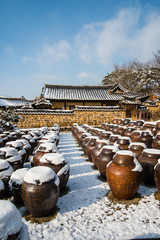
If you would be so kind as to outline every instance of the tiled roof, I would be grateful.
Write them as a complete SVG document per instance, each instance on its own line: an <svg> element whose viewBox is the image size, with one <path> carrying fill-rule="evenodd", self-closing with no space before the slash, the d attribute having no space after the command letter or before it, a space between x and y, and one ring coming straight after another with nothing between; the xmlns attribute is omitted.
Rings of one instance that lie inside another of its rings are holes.
<svg viewBox="0 0 160 240"><path fill-rule="evenodd" d="M130 96L139 96L139 98L143 97L139 94L130 92L124 88L119 84L109 85L89 86L82 86L62 85L51 85L45 84L45 85L42 90L41 94L44 98L52 100L72 100L77 101L75 100L86 101L111 101L111 100L115 101L119 101L123 99L124 94ZM122 91L120 93L116 93L116 91L115 91L117 87ZM144 98L144 93L143 96Z"/></svg>
<svg viewBox="0 0 160 240"><path fill-rule="evenodd" d="M0 97L0 107L8 107L6 106L11 107L20 107L31 102L32 101L20 98L12 98Z"/></svg>

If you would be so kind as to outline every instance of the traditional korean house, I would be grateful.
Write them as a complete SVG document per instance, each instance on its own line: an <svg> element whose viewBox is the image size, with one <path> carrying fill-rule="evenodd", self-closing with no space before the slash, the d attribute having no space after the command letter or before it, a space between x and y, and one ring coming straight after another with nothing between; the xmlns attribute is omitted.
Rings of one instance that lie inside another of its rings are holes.
<svg viewBox="0 0 160 240"><path fill-rule="evenodd" d="M0 97L0 108L4 108L8 107L15 108L20 108L24 106L25 105L26 105L30 104L34 101L30 100L25 99L23 96L20 98L4 97Z"/></svg>
<svg viewBox="0 0 160 240"><path fill-rule="evenodd" d="M110 106L118 106L122 105L126 110L126 117L131 117L129 118L137 119L139 115L138 111L141 104L150 96L142 93L135 93L129 91L119 84L107 85L90 86L86 85L87 86L64 85L53 85L45 84L41 92L41 97L51 101L53 109L58 109L71 110L78 106L103 106L101 107Z"/></svg>

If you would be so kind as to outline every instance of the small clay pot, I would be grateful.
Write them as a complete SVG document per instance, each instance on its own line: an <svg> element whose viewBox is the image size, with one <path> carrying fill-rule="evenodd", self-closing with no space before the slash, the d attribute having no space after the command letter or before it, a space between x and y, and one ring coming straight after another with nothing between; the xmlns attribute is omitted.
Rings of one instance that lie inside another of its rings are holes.
<svg viewBox="0 0 160 240"><path fill-rule="evenodd" d="M153 144L152 142L153 148L158 149L160 150L160 133L156 135L153 139Z"/></svg>
<svg viewBox="0 0 160 240"><path fill-rule="evenodd" d="M119 126L117 133L119 135L124 136L124 132L126 131L126 127L124 126Z"/></svg>
<svg viewBox="0 0 160 240"><path fill-rule="evenodd" d="M145 148L142 153L139 157L138 160L141 164L143 168L142 177L142 182L147 185L151 185L155 186L154 173L154 167L158 162L159 157L160 159L160 150L151 148Z"/></svg>
<svg viewBox="0 0 160 240"><path fill-rule="evenodd" d="M104 140L97 140L95 146L91 151L91 158L93 163L96 168L97 166L97 162L99 157L98 156L99 153L102 147L110 143L108 142L110 141Z"/></svg>
<svg viewBox="0 0 160 240"><path fill-rule="evenodd" d="M144 143L138 142L134 142L130 144L129 149L131 151L134 153L136 158L138 159L139 155L140 156L144 149L146 149L146 145Z"/></svg>
<svg viewBox="0 0 160 240"><path fill-rule="evenodd" d="M143 126L144 124L144 120L140 120L140 119L136 121L135 126Z"/></svg>
<svg viewBox="0 0 160 240"><path fill-rule="evenodd" d="M96 143L96 142L99 138L95 136L96 137L91 137L86 147L85 152L87 156L89 161L92 161L91 154L92 149L95 147Z"/></svg>
<svg viewBox="0 0 160 240"><path fill-rule="evenodd" d="M69 178L70 168L62 154L58 153L46 153L40 160L39 165L41 166L45 166L49 167L58 175L60 182L60 189L63 189L66 185L68 181Z"/></svg>
<svg viewBox="0 0 160 240"><path fill-rule="evenodd" d="M133 127L129 127L125 130L124 135L124 136L129 137L131 137L132 132L136 129Z"/></svg>
<svg viewBox="0 0 160 240"><path fill-rule="evenodd" d="M140 135L139 135L137 139L139 143L140 142L144 143L147 147L147 148L151 148L152 147L153 137L153 136L151 132L152 131L146 130L147 131L143 130Z"/></svg>
<svg viewBox="0 0 160 240"><path fill-rule="evenodd" d="M128 127L134 127L136 122L137 121L130 121L127 126Z"/></svg>
<svg viewBox="0 0 160 240"><path fill-rule="evenodd" d="M107 166L107 178L109 185L114 197L120 200L124 199L128 200L132 199L135 195L141 183L142 167L135 158L134 154L130 151L122 151L122 150L117 152L113 159Z"/></svg>
<svg viewBox="0 0 160 240"><path fill-rule="evenodd" d="M116 144L118 144L119 149L122 150L128 150L128 148L131 142L131 139L128 137L121 136L117 139Z"/></svg>
<svg viewBox="0 0 160 240"><path fill-rule="evenodd" d="M22 198L25 205L27 209L33 216L38 217L45 217L51 214L53 211L57 202L59 194L59 178L51 168L42 166L37 166L39 167L34 167L27 171L27 172L24 177L24 180L22 184Z"/></svg>
<svg viewBox="0 0 160 240"><path fill-rule="evenodd" d="M117 141L120 136L121 135L117 135L113 134L111 135L110 135L109 139L108 139L110 143L110 145L112 145Z"/></svg>
<svg viewBox="0 0 160 240"><path fill-rule="evenodd" d="M99 137L102 141L102 139L107 140L108 140L110 136L112 133L111 131L102 131Z"/></svg>
<svg viewBox="0 0 160 240"><path fill-rule="evenodd" d="M118 134L119 125L118 127L118 125L114 125L112 131L113 134Z"/></svg>
<svg viewBox="0 0 160 240"><path fill-rule="evenodd" d="M116 147L112 145L107 145L103 146L99 154L98 155L97 167L99 171L102 178L107 179L106 172L106 168L108 167L106 167L109 162L113 160L113 157L118 150L119 150L118 147Z"/></svg>
<svg viewBox="0 0 160 240"><path fill-rule="evenodd" d="M130 118L126 118L123 120L123 124L121 125L125 126L128 125L131 120Z"/></svg>

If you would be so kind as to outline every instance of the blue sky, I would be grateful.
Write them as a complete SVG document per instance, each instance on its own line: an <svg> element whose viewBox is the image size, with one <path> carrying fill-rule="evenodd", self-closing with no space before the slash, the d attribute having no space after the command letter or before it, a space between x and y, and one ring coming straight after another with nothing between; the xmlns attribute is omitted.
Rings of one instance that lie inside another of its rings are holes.
<svg viewBox="0 0 160 240"><path fill-rule="evenodd" d="M144 62L152 58L154 52L160 49L160 0L57 0L0 0L0 96L17 97L21 97L22 95L28 99L32 99L39 96L44 83L52 84L89 85L99 85L106 74L111 72L114 68L114 64L121 64L134 59Z"/></svg>

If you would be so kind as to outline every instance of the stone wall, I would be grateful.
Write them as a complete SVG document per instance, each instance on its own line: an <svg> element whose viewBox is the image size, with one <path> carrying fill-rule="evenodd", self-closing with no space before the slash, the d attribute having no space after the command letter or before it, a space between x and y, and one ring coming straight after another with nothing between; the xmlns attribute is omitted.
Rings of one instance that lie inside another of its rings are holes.
<svg viewBox="0 0 160 240"><path fill-rule="evenodd" d="M91 125L100 125L104 122L106 122L111 123L114 118L123 118L127 117L125 112L122 108L118 107L78 107L75 109L70 111L64 110L56 110L19 110L18 112L21 117L17 125L20 128L37 128L42 126L46 126L51 127L54 123L59 124L59 126L63 128L67 127L68 128L72 126L72 124L76 122L80 125L85 123Z"/></svg>
<svg viewBox="0 0 160 240"><path fill-rule="evenodd" d="M147 108L149 113L150 121L156 121L160 119L160 102L156 102L153 104L146 104Z"/></svg>

